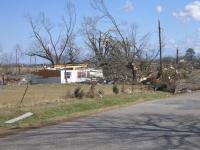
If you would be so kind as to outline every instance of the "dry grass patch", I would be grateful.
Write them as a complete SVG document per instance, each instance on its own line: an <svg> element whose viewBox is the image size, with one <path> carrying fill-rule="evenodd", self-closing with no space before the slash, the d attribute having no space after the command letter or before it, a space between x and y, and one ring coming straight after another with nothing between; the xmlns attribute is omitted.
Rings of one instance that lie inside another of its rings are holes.
<svg viewBox="0 0 200 150"><path fill-rule="evenodd" d="M154 92L146 90L144 91L143 87L139 86L135 86L133 94L121 93L115 95L112 90L113 85L98 85L95 87L96 91L103 91L103 97L88 98L78 99L66 97L67 91L74 91L77 87L81 87L86 93L91 87L90 85L82 84L72 84L68 85L52 84L48 84L46 85L30 85L27 94L24 99L23 103L19 108L19 103L24 91L27 86L7 86L3 89L0 89L0 134L6 132L10 129L21 128L48 124L49 123L56 122L60 120L64 120L70 118L82 116L92 112L96 112L100 110L103 110L118 106L126 105L130 103L136 103L149 100L167 97L171 94L168 93L160 92ZM29 118L12 125L7 125L3 122L10 119L29 111L35 114ZM125 89L131 90L132 86L126 84ZM121 85L118 86L120 89Z"/></svg>
<svg viewBox="0 0 200 150"><path fill-rule="evenodd" d="M30 85L29 87L26 95L23 102L23 106L33 106L37 105L53 103L62 102L66 100L70 100L70 98L66 99L66 97L65 97L68 92L72 91L76 88L80 86L84 91L88 91L88 90L90 87L90 85L86 85L72 84L68 85L54 84L47 84L45 85ZM6 86L2 89L0 89L0 107L1 109L5 108L9 108L17 106L19 104L23 94L26 87L27 86ZM96 89L98 90L99 89L104 90L105 95L112 95L112 86L106 85L98 85Z"/></svg>
<svg viewBox="0 0 200 150"><path fill-rule="evenodd" d="M139 93L129 94L131 95L125 94L121 94L113 96L107 96L102 98L75 100L69 102L63 103L59 103L52 105L40 106L36 106L31 108L25 107L18 109L12 111L12 113L2 115L1 113L0 115L0 131L7 131L11 129L42 126L48 124L56 122L60 122L62 120L70 119L74 117L78 117L86 115L100 111L123 106L125 105L147 101L155 99L164 98L170 96L170 94L169 93L159 92L137 92ZM8 125L4 123L5 121L22 114L26 112L30 111L34 113L35 114L31 117L27 119L23 120L11 125Z"/></svg>

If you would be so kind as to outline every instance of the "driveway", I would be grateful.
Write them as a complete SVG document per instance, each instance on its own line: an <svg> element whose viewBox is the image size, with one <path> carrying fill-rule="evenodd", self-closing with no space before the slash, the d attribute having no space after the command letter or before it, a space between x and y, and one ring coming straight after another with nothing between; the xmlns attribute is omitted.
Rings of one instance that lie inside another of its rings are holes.
<svg viewBox="0 0 200 150"><path fill-rule="evenodd" d="M163 100L147 102L142 104L133 105L113 111L106 112L93 116L71 122L68 122L53 126L37 129L0 139L0 149L3 150L162 150L171 149L191 150L200 149L200 93L193 93L191 94L184 95Z"/></svg>

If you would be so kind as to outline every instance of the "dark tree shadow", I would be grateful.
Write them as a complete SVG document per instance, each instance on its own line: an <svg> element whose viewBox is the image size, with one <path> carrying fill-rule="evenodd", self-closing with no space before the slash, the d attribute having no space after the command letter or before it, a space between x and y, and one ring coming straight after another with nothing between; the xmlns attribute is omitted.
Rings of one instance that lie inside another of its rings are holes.
<svg viewBox="0 0 200 150"><path fill-rule="evenodd" d="M17 136L18 141L15 137L12 141L3 143L4 148L9 145L15 145L17 140L19 146L19 141L23 140L27 142L20 145L21 146L28 147L32 145L31 141L35 141L34 146L48 145L47 146L61 146L63 144L65 145L74 146L78 149L95 149L96 147L110 145L110 147L118 145L118 149L158 149L162 150L167 149L200 149L200 118L196 116L169 115L151 114L143 114L139 115L129 115L118 117L108 116L90 117L86 119L81 119L75 122L68 123L64 123L60 125L53 126L45 129L41 129L28 132ZM61 145L58 143L62 143Z"/></svg>

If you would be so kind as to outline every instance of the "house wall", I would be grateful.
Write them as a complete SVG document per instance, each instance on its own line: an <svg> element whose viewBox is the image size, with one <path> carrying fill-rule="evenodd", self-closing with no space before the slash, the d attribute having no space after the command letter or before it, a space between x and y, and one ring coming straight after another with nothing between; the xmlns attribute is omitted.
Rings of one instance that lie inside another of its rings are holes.
<svg viewBox="0 0 200 150"><path fill-rule="evenodd" d="M60 83L60 77L51 77L45 78L41 76L36 75L32 75L31 78L31 83L34 84L38 84L53 83Z"/></svg>
<svg viewBox="0 0 200 150"><path fill-rule="evenodd" d="M103 78L103 74L101 69L93 69L89 68L91 69L74 70L61 70L61 82L62 84L69 83L77 83L84 82L90 80L92 79L90 78L95 78L100 77L98 78ZM86 75L89 71L90 77L87 76L86 78L78 78L78 72L86 72ZM65 72L69 72L71 73L71 77L66 80L65 77Z"/></svg>
<svg viewBox="0 0 200 150"><path fill-rule="evenodd" d="M66 70L61 70L61 82L62 84L69 83L74 83L87 81L87 78L78 78L78 72L81 70L68 70L64 71ZM71 77L69 79L68 77L66 81L65 76L65 72L70 72L71 73Z"/></svg>

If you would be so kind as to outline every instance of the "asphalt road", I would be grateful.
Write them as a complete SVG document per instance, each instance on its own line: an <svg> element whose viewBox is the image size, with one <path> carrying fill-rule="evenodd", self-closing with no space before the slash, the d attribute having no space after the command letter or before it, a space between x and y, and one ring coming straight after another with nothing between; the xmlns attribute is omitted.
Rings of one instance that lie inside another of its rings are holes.
<svg viewBox="0 0 200 150"><path fill-rule="evenodd" d="M170 98L162 101L154 101L130 106L116 110L102 113L100 114L71 122L68 122L53 126L24 132L19 134L0 139L0 150L163 150L170 149L179 150L177 149L186 150L200 150L200 93L192 93L194 94L183 95L179 97Z"/></svg>

